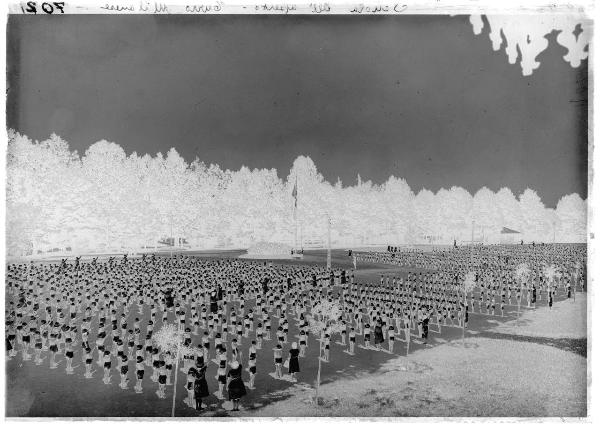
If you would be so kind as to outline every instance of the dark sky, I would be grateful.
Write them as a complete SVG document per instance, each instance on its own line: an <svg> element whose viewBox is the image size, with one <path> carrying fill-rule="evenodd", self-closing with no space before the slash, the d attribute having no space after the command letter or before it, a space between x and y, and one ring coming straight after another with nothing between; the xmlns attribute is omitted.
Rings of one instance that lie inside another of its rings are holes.
<svg viewBox="0 0 600 427"><path fill-rule="evenodd" d="M543 65L529 77L522 76L520 65L510 65L503 50L493 52L487 25L482 34L475 37L467 17L419 16L356 17L344 16L313 17L287 16L38 16L10 15L8 27L8 126L41 141L55 131L82 155L93 142L104 139L120 144L129 153L164 153L173 145L188 162L196 158L228 169L275 167L284 179L297 155L310 155L325 178L333 183L339 175L345 185L355 184L357 173L380 184L391 174L405 178L414 191L459 185L472 192L485 185L495 191L506 185L517 195L527 187L536 189L548 207L553 207L562 195L574 192L587 197L587 60L576 70L561 58L566 52L551 35L550 47L537 58Z"/></svg>

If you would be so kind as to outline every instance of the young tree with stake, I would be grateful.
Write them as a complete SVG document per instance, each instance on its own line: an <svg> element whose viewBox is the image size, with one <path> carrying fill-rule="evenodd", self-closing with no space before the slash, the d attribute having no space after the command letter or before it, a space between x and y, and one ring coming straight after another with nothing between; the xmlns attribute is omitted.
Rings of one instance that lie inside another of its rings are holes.
<svg viewBox="0 0 600 427"><path fill-rule="evenodd" d="M328 331L331 335L335 333L340 333L345 327L342 321L342 309L338 303L324 300L315 305L308 316L309 328L314 335L321 337L323 331ZM322 340L319 344L319 357L315 400L318 404L318 397L320 382L322 359Z"/></svg>
<svg viewBox="0 0 600 427"><path fill-rule="evenodd" d="M157 345L163 353L169 352L175 356L176 360L174 386L171 416L175 417L175 407L177 388L177 382L179 370L179 359L196 352L193 349L184 345L184 332L179 330L175 324L166 324L154 335L154 339Z"/></svg>
<svg viewBox="0 0 600 427"><path fill-rule="evenodd" d="M519 285L522 290L522 285L527 283L530 277L531 271L527 263L521 263L516 267L515 274ZM520 318L520 309L521 299L519 296L517 299L518 312L517 319L517 325Z"/></svg>

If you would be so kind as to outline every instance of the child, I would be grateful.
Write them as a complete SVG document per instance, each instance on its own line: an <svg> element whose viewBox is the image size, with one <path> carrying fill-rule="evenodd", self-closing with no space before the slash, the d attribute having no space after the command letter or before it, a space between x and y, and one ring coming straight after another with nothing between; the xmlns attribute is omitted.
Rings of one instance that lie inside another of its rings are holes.
<svg viewBox="0 0 600 427"><path fill-rule="evenodd" d="M88 343L89 335L87 329L83 328L85 329L82 329L82 348L90 347L89 346L89 341Z"/></svg>
<svg viewBox="0 0 600 427"><path fill-rule="evenodd" d="M147 334L145 337L144 345L145 355L144 354L146 366L151 366L151 358L153 350L152 340L151 335Z"/></svg>
<svg viewBox="0 0 600 427"><path fill-rule="evenodd" d="M58 342L57 335L53 333L50 335L49 344L50 344L49 348L51 352L50 363L50 369L56 369L58 365L55 360L56 358L56 354L58 351Z"/></svg>
<svg viewBox="0 0 600 427"><path fill-rule="evenodd" d="M205 331L202 338L203 352L203 358L208 361L210 346L210 341L209 332Z"/></svg>
<svg viewBox="0 0 600 427"><path fill-rule="evenodd" d="M261 349L262 348L263 332L262 327L262 323L258 323L256 330L256 340L257 344L256 347L257 349Z"/></svg>
<svg viewBox="0 0 600 427"><path fill-rule="evenodd" d="M390 353L393 353L394 344L395 340L395 331L394 326L390 325L389 327L388 334L388 349Z"/></svg>
<svg viewBox="0 0 600 427"><path fill-rule="evenodd" d="M150 378L153 382L157 382L158 380L159 371L160 367L160 362L159 357L158 350L159 349L155 348L152 351L151 360L152 358L151 365L153 369L153 373L151 377Z"/></svg>
<svg viewBox="0 0 600 427"><path fill-rule="evenodd" d="M142 383L144 375L144 360L142 356L137 356L136 361L136 375L137 379L136 384L134 388L135 392L139 394L143 392L142 385Z"/></svg>
<svg viewBox="0 0 600 427"><path fill-rule="evenodd" d="M411 326L408 314L406 313L405 312L404 319L404 328L405 338L405 342L410 342L410 336ZM447 317L444 317L444 321L446 318Z"/></svg>
<svg viewBox="0 0 600 427"><path fill-rule="evenodd" d="M167 376L166 363L164 360L160 360L158 365L159 365L158 379L159 387L156 393L158 397L162 399L166 398L165 391L167 379Z"/></svg>
<svg viewBox="0 0 600 427"><path fill-rule="evenodd" d="M353 328L352 326L349 335L349 352L352 356L353 355L355 354L354 350L355 348L356 338L356 334L354 326Z"/></svg>
<svg viewBox="0 0 600 427"><path fill-rule="evenodd" d="M284 319L283 326L283 331L284 343L286 344L288 343L288 339L289 325L287 319Z"/></svg>
<svg viewBox="0 0 600 427"><path fill-rule="evenodd" d="M250 357L248 363L248 371L250 375L249 383L249 387L250 389L254 389L255 387L254 386L257 369L256 368L256 357Z"/></svg>
<svg viewBox="0 0 600 427"><path fill-rule="evenodd" d="M124 353L121 357L121 364L120 371L121 381L119 385L124 390L128 388L127 385L128 381L127 377L128 371L128 359L127 357Z"/></svg>
<svg viewBox="0 0 600 427"><path fill-rule="evenodd" d="M256 360L257 352L256 341L253 340L249 348L249 360Z"/></svg>
<svg viewBox="0 0 600 427"><path fill-rule="evenodd" d="M7 338L8 343L7 341L8 359L9 359L17 355L16 346L16 333L14 329L14 326L10 323Z"/></svg>
<svg viewBox="0 0 600 427"><path fill-rule="evenodd" d="M103 363L104 373L103 381L106 385L110 384L110 378L111 358L109 349L104 351L103 359Z"/></svg>
<svg viewBox="0 0 600 427"><path fill-rule="evenodd" d="M73 374L72 359L73 361L74 353L71 338L67 338L66 341L65 347L66 367L66 371L68 375L69 375Z"/></svg>
<svg viewBox="0 0 600 427"><path fill-rule="evenodd" d="M225 399L223 392L224 389L227 381L226 372L226 368L219 367L217 371L217 375L216 378L218 382L218 387L219 387L218 391L217 398L221 400Z"/></svg>
<svg viewBox="0 0 600 427"><path fill-rule="evenodd" d="M324 351L324 360L325 362L329 362L330 344L330 336L329 334L325 334L323 343Z"/></svg>
<svg viewBox="0 0 600 427"><path fill-rule="evenodd" d="M135 348L135 344L132 330L129 331L128 344L128 359L132 359L133 357L133 353Z"/></svg>
<svg viewBox="0 0 600 427"><path fill-rule="evenodd" d="M186 402L189 406L193 408L195 407L194 398L194 385L196 369L192 367L188 369L187 376L187 381L186 385L187 393L187 398Z"/></svg>
<svg viewBox="0 0 600 427"><path fill-rule="evenodd" d="M280 344L276 344L278 345L273 349L274 353L274 357L275 369L276 369L275 374L277 378L282 378L282 347Z"/></svg>
<svg viewBox="0 0 600 427"><path fill-rule="evenodd" d="M271 321L269 316L268 315L265 321L265 340L269 341L270 339L271 341Z"/></svg>
<svg viewBox="0 0 600 427"><path fill-rule="evenodd" d="M243 331L243 326L241 321L238 321L236 327L237 342L242 343Z"/></svg>
<svg viewBox="0 0 600 427"><path fill-rule="evenodd" d="M238 359L238 355L237 340L235 337L232 341L231 345L232 357L232 362Z"/></svg>
<svg viewBox="0 0 600 427"><path fill-rule="evenodd" d="M283 345L284 341L284 336L283 327L279 326L276 333L278 342L281 345Z"/></svg>
<svg viewBox="0 0 600 427"><path fill-rule="evenodd" d="M223 342L227 342L229 328L228 327L227 320L225 317L222 319L221 330L222 336L222 340Z"/></svg>
<svg viewBox="0 0 600 427"><path fill-rule="evenodd" d="M251 320L250 322L249 316L246 316L244 320L244 337L247 338L249 337L249 333L251 329Z"/></svg>
<svg viewBox="0 0 600 427"><path fill-rule="evenodd" d="M369 348L370 346L370 326L367 322L364 327L364 344L366 348Z"/></svg>
<svg viewBox="0 0 600 427"><path fill-rule="evenodd" d="M93 360L92 351L91 347L87 346L86 348L85 346L83 357L86 369L84 376L87 380L88 379L92 378L93 374L91 367Z"/></svg>
<svg viewBox="0 0 600 427"><path fill-rule="evenodd" d="M219 356L221 353L222 347L223 347L221 335L220 333L217 333L215 337L215 360L218 360Z"/></svg>
<svg viewBox="0 0 600 427"><path fill-rule="evenodd" d="M166 385L171 385L171 374L172 376L174 358L168 351L165 356L165 360L163 361L165 365L166 373L167 377L166 381Z"/></svg>
<svg viewBox="0 0 600 427"><path fill-rule="evenodd" d="M305 357L306 350L307 346L306 347L307 340L305 331L301 331L299 336L300 350L299 357Z"/></svg>
<svg viewBox="0 0 600 427"><path fill-rule="evenodd" d="M209 338L211 338L212 339L214 335L214 323L213 316L211 315L208 320Z"/></svg>
<svg viewBox="0 0 600 427"><path fill-rule="evenodd" d="M41 335L37 331L36 335L35 344L35 364L39 366L42 363L43 359L41 356L41 353L43 348L43 344Z"/></svg>
<svg viewBox="0 0 600 427"><path fill-rule="evenodd" d="M207 308L203 305L201 312L201 325L203 329L206 329L207 323Z"/></svg>
<svg viewBox="0 0 600 427"><path fill-rule="evenodd" d="M219 354L216 360L217 360L218 366L222 368L226 368L228 356L225 348L221 347L219 351Z"/></svg>

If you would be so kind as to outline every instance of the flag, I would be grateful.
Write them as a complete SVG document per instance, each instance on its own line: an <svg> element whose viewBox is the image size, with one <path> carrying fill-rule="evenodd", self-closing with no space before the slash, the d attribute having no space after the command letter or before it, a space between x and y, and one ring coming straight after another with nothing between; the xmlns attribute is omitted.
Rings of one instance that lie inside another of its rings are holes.
<svg viewBox="0 0 600 427"><path fill-rule="evenodd" d="M292 192L292 196L294 199L294 205L296 209L297 207L297 178L296 176L296 181Z"/></svg>

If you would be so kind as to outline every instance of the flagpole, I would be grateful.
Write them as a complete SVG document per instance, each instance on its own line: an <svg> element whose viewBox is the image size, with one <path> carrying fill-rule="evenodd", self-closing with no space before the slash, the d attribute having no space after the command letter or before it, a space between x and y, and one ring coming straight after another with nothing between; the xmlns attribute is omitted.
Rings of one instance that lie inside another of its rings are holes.
<svg viewBox="0 0 600 427"><path fill-rule="evenodd" d="M301 252L303 252L303 223L301 220L299 223L300 233L300 235L299 244Z"/></svg>
<svg viewBox="0 0 600 427"><path fill-rule="evenodd" d="M331 219L329 213L327 214L328 228L328 239L327 258L327 268L330 272L331 270Z"/></svg>
<svg viewBox="0 0 600 427"><path fill-rule="evenodd" d="M297 205L298 185L297 174L295 178L295 183L292 195L294 199L294 220L295 228L294 247L293 254L294 256L297 252L298 246L298 224Z"/></svg>
<svg viewBox="0 0 600 427"><path fill-rule="evenodd" d="M295 234L294 241L294 255L297 249L298 233L297 208L297 207L294 203L294 211L293 209L294 215Z"/></svg>

